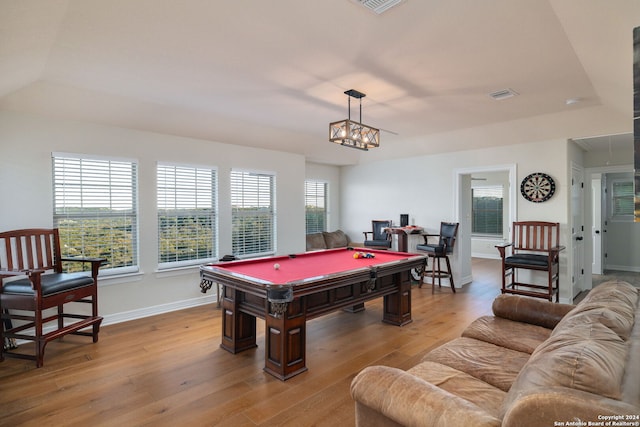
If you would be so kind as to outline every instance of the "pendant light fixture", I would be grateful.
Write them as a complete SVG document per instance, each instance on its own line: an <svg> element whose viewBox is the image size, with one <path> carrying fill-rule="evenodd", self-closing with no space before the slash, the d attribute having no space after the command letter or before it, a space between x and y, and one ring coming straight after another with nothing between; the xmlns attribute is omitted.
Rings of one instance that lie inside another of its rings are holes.
<svg viewBox="0 0 640 427"><path fill-rule="evenodd" d="M379 147L380 139L380 130L363 124L362 121L362 98L366 96L365 94L353 89L344 92L348 97L348 118L337 122L330 123L329 136L330 141L341 145L366 151L370 148L374 148ZM351 98L355 98L359 100L360 104L360 122L351 121Z"/></svg>

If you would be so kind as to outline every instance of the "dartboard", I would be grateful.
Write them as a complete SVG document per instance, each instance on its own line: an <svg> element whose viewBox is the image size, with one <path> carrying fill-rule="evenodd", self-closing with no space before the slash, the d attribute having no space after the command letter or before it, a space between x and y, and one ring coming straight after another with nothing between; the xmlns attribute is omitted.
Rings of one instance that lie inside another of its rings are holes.
<svg viewBox="0 0 640 427"><path fill-rule="evenodd" d="M544 173L537 172L529 175L522 180L521 187L521 193L524 198L532 202L538 203L547 201L552 197L555 191L555 182L550 176Z"/></svg>

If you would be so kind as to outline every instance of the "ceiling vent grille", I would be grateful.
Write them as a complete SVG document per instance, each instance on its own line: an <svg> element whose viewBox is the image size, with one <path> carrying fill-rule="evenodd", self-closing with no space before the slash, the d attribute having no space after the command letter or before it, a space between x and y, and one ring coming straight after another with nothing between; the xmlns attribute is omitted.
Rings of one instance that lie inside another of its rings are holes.
<svg viewBox="0 0 640 427"><path fill-rule="evenodd" d="M493 98L495 100L501 100L513 97L519 95L519 94L512 89L508 88L506 89L500 90L489 94L489 96Z"/></svg>
<svg viewBox="0 0 640 427"><path fill-rule="evenodd" d="M358 3L377 14L380 14L397 5L405 1L406 0L354 0Z"/></svg>

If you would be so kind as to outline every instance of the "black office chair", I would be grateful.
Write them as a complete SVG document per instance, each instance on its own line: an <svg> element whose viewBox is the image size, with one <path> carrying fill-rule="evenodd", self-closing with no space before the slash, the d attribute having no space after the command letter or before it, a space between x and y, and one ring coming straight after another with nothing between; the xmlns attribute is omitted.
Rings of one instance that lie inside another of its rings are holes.
<svg viewBox="0 0 640 427"><path fill-rule="evenodd" d="M391 236L385 229L392 226L392 221L388 220L372 220L372 232L367 231L363 232L365 238L364 245L367 248L387 250L391 248L392 243Z"/></svg>
<svg viewBox="0 0 640 427"><path fill-rule="evenodd" d="M454 294L456 292L450 261L448 255L452 253L456 240L459 223L455 223L441 222L439 234L423 234L424 240L424 244L420 244L416 246L416 250L425 252L432 262L431 276L432 286L432 294L434 291L436 277L438 280L438 286L441 287L441 278L448 278L450 283L451 288ZM422 271L422 276L419 283L419 287L422 287L425 275L427 271L427 266ZM442 270L440 261L443 257L446 262L447 270ZM438 237L437 243L429 243L429 237Z"/></svg>

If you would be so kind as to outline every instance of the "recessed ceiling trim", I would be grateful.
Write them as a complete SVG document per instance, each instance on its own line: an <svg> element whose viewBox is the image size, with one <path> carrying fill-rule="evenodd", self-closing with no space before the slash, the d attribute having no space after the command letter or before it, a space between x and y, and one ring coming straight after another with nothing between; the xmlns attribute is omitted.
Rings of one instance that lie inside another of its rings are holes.
<svg viewBox="0 0 640 427"><path fill-rule="evenodd" d="M377 14L380 14L397 5L405 1L406 0L352 0Z"/></svg>

